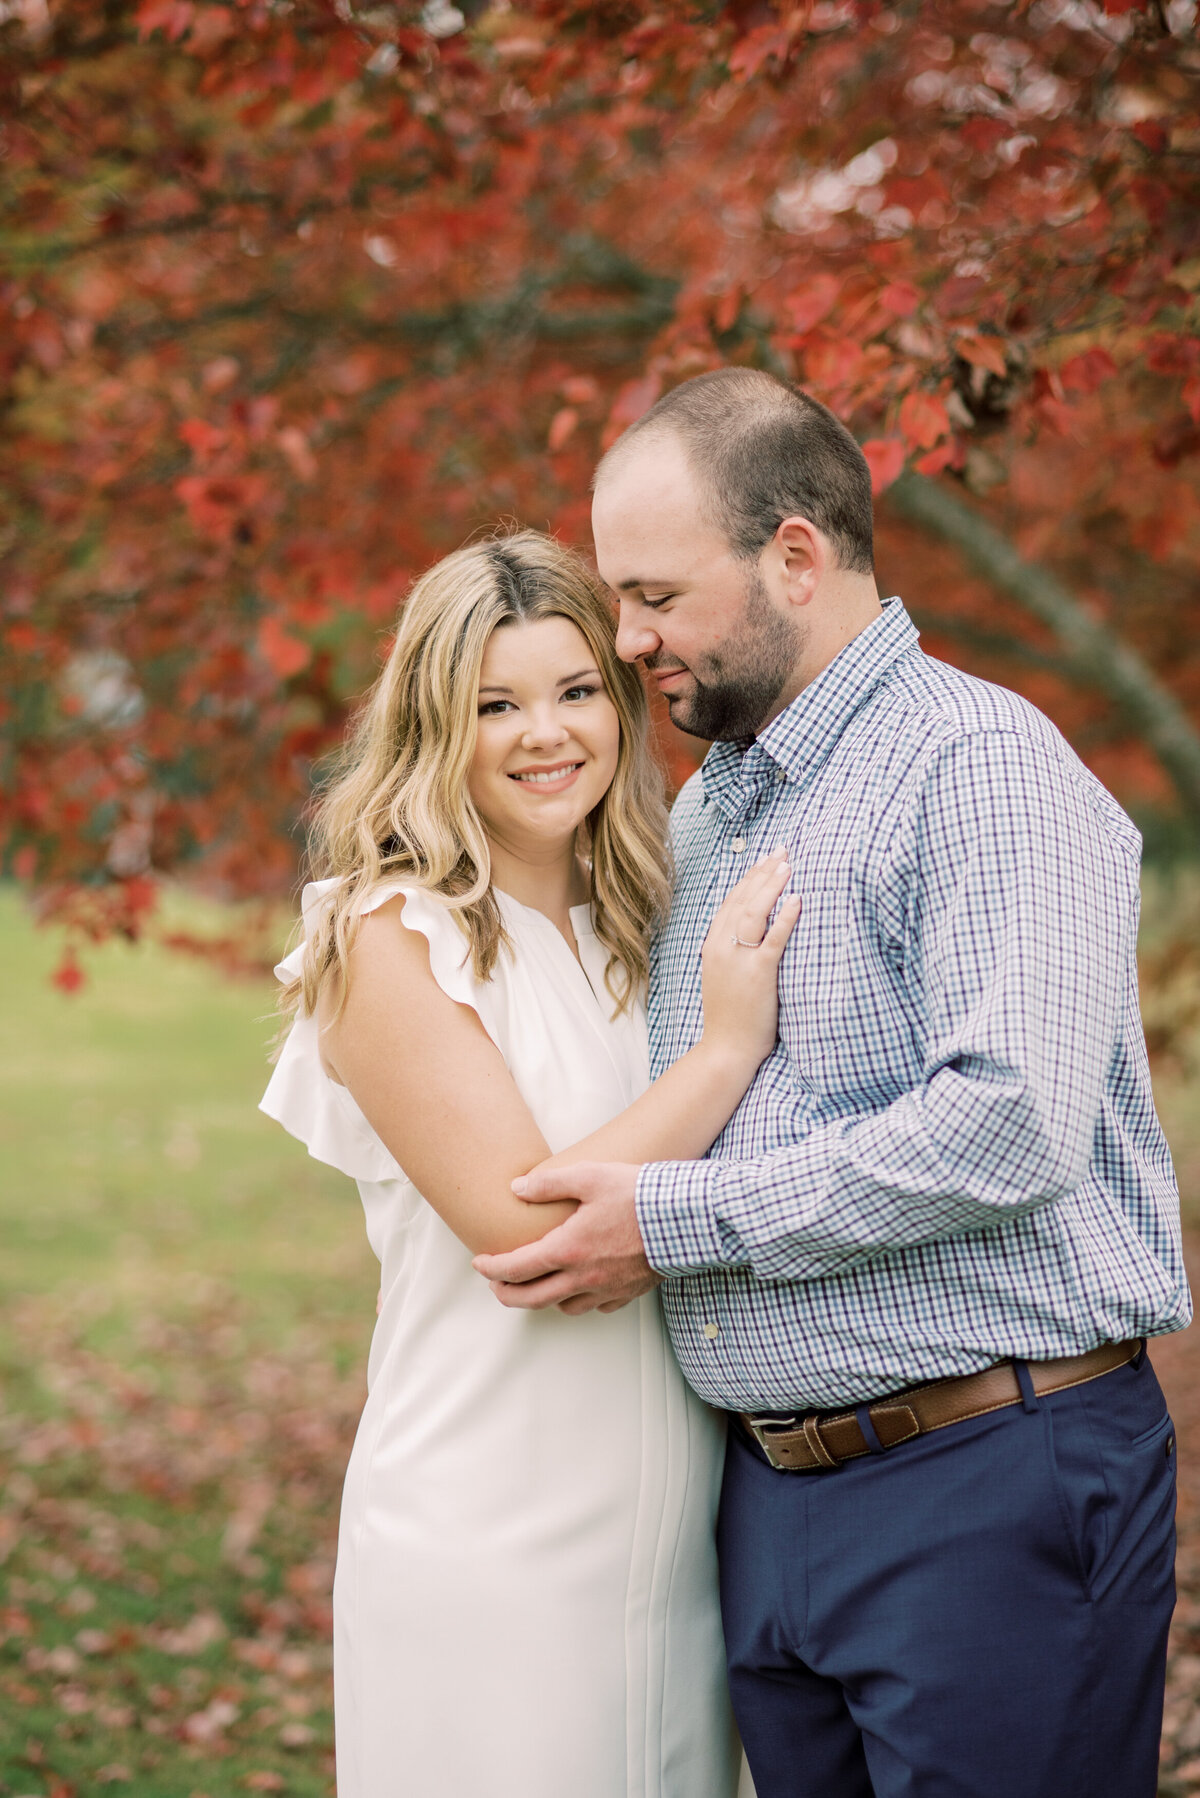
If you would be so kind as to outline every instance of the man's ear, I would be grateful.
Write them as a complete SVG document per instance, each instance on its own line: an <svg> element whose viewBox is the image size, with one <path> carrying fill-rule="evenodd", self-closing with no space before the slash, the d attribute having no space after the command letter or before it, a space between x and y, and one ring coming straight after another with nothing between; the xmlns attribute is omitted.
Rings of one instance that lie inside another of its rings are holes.
<svg viewBox="0 0 1200 1798"><path fill-rule="evenodd" d="M811 521L799 516L786 519L778 527L775 540L778 545L789 582L804 589L804 600L808 599L824 573L828 562L828 549L824 536Z"/></svg>
<svg viewBox="0 0 1200 1798"><path fill-rule="evenodd" d="M808 520L798 515L782 521L765 553L772 563L779 595L789 604L803 606L811 602L821 582L829 562L829 549L823 534Z"/></svg>

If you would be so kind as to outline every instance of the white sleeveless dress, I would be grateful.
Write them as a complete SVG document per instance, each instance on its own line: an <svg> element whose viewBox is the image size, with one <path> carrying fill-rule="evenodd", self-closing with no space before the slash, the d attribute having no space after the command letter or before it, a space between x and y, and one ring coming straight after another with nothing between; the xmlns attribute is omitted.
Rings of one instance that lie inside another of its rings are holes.
<svg viewBox="0 0 1200 1798"><path fill-rule="evenodd" d="M412 1186L344 1088L327 1078L319 1061L315 1019L294 1024L261 1105L322 1160L356 1179L381 1271L381 1310L369 1355L367 1399L345 1481L334 1592L335 1726L339 1798L735 1798L740 1762L726 1691L713 1538L723 1443L720 1421L687 1388L669 1347L655 1294L606 1316L506 1311L471 1267L471 1254ZM473 977L464 935L434 895L394 883L373 894L367 910L405 890L404 923L427 937L434 978L452 998L476 1010L554 1153L581 1139L632 1103L649 1082L642 1016L613 1018L603 979L606 957L583 906L572 911L582 968L548 918L497 893L511 945L488 983ZM303 894L308 929L335 882L315 882ZM284 979L299 971L300 949L275 970Z"/></svg>

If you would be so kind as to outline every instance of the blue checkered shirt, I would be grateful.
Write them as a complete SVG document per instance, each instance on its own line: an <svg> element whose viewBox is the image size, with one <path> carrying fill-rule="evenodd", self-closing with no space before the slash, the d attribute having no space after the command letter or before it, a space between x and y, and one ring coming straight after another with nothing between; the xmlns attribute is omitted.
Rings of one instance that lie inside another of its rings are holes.
<svg viewBox="0 0 1200 1798"><path fill-rule="evenodd" d="M726 1409L829 1409L870 1399L919 1381L971 1372L1006 1356L1036 1359L1076 1355L1104 1342L1180 1329L1190 1320L1173 1164L1153 1107L1136 982L1139 839L1130 821L1043 715L1019 697L925 656L901 601L895 599L752 744L716 744L674 807L677 895L654 951L650 1013L653 1072L659 1073L698 1039L702 1023L699 951L712 912L756 856L786 845L804 906L781 965L779 1042L705 1160L648 1164L638 1178L637 1212L682 1369L701 1396Z"/></svg>

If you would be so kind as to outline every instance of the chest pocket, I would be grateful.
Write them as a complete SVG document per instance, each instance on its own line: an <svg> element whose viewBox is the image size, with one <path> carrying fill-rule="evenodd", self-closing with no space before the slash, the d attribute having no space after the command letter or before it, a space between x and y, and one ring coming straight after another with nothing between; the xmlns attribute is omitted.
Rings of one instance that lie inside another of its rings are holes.
<svg viewBox="0 0 1200 1798"><path fill-rule="evenodd" d="M850 894L848 886L810 889L801 888L802 909L783 956L780 978L780 1037L796 1078L804 1085L819 1091L827 1078L846 1029L847 994L850 927Z"/></svg>

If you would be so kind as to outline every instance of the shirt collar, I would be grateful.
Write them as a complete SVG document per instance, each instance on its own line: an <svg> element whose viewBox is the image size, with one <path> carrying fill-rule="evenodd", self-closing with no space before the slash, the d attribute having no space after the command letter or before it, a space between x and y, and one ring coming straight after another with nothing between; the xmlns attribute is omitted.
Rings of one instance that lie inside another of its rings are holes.
<svg viewBox="0 0 1200 1798"><path fill-rule="evenodd" d="M881 615L856 637L831 662L752 742L722 742L714 744L703 762L702 775L706 797L732 818L764 785L782 778L800 781L824 762L847 723L890 671L896 660L916 647L919 635L900 598L884 599Z"/></svg>

